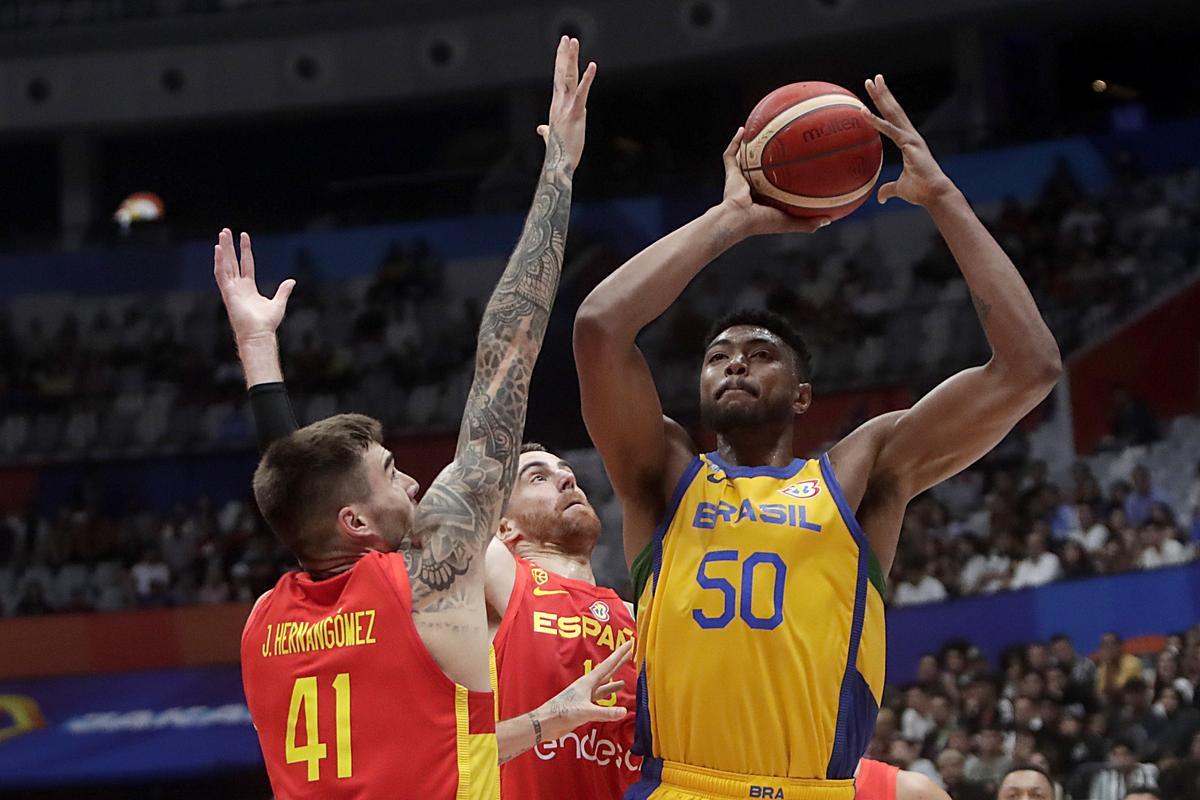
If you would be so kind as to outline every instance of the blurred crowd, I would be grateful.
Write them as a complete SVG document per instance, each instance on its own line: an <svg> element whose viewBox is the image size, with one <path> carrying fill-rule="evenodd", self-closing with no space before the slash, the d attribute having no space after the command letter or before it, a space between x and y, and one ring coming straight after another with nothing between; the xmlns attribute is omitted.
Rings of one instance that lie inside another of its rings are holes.
<svg viewBox="0 0 1200 800"><path fill-rule="evenodd" d="M35 298L16 298L0 312L0 463L246 447L251 440L238 365L216 291L151 297L85 298L39 307ZM794 319L812 343L822 392L857 385L900 384L922 391L949 372L986 356L986 344L956 266L925 216L890 215L825 236L751 241L700 276L672 309L643 338L670 412L688 414L694 409L694 374L703 334L711 320L735 306L769 307ZM468 383L480 304L445 288L443 259L420 239L395 244L365 279L322 282L316 264L302 251L290 271L305 289L295 294L280 335L283 359L300 418L306 422L348 408L375 415L392 431L454 429ZM1029 283L1065 354L1196 270L1200 261L1200 168L1143 178L1132 165L1118 163L1111 188L1099 194L1083 193L1064 162L1035 199L981 210ZM1145 407L1118 397L1129 442L1152 440Z"/></svg>
<svg viewBox="0 0 1200 800"><path fill-rule="evenodd" d="M1185 632L1125 643L1114 632L1103 635L1098 650L1089 656L1078 652L1069 637L1063 635L1006 651L999 672L968 642L950 642L938 653L920 658L915 682L898 690L889 687L867 755L925 774L948 790L954 800L992 800L997 782L1011 766L1036 764L1055 778L1063 795L1091 800L1122 800L1132 788L1156 788L1165 800L1195 800L1200 791L1200 625Z"/></svg>
<svg viewBox="0 0 1200 800"><path fill-rule="evenodd" d="M1075 463L1064 486L1051 480L1046 462L1034 459L1019 469L967 470L909 504L889 585L893 605L910 605L975 594L1034 587L1057 581L1183 564L1196 558L1200 531L1200 464L1194 465L1194 478L1180 509L1174 507L1171 499L1153 484L1150 470L1143 464L1136 465L1127 479L1116 480L1104 488L1086 461Z"/></svg>

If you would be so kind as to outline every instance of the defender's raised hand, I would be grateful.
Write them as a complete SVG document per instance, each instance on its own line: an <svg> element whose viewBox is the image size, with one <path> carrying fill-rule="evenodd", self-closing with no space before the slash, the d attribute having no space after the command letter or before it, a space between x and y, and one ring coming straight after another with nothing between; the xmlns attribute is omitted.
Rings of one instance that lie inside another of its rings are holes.
<svg viewBox="0 0 1200 800"><path fill-rule="evenodd" d="M750 185L744 173L738 157L744 134L744 127L739 127L723 154L725 181L722 204L735 213L741 236L790 232L811 233L829 222L828 218L799 219L778 209L755 201L751 196Z"/></svg>
<svg viewBox="0 0 1200 800"><path fill-rule="evenodd" d="M556 55L553 94L547 123L538 126L537 131L547 144L546 169L561 169L570 176L578 164L584 147L586 122L586 105L590 89L596 73L596 64L590 61L581 78L578 67L579 40L563 36L560 40Z"/></svg>
<svg viewBox="0 0 1200 800"><path fill-rule="evenodd" d="M933 157L926 142L916 129L886 84L882 75L865 81L866 90L882 117L876 115L864 107L862 114L875 129L892 140L901 151L903 162L902 172L897 180L885 184L878 189L878 201L882 204L892 197L898 197L910 203L926 207L955 191L955 186L944 173Z"/></svg>
<svg viewBox="0 0 1200 800"><path fill-rule="evenodd" d="M283 280L272 299L261 295L256 285L253 254L249 234L242 233L240 239L241 260L235 250L231 231L227 228L220 231L218 243L214 249L214 275L230 320L234 335L239 343L259 337L273 336L283 317L289 296L296 285L293 279Z"/></svg>

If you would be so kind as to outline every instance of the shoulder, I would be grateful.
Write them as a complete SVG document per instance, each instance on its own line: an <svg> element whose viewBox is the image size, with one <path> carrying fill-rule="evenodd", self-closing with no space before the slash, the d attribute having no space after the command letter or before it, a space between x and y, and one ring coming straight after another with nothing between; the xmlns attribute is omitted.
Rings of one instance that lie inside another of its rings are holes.
<svg viewBox="0 0 1200 800"><path fill-rule="evenodd" d="M896 800L949 800L949 795L931 779L926 775L915 772L902 770L897 773L896 780Z"/></svg>
<svg viewBox="0 0 1200 800"><path fill-rule="evenodd" d="M868 470L874 465L875 460L897 423L907 410L898 410L881 414L865 422L839 441L829 452L830 463L838 474L850 474L857 471Z"/></svg>

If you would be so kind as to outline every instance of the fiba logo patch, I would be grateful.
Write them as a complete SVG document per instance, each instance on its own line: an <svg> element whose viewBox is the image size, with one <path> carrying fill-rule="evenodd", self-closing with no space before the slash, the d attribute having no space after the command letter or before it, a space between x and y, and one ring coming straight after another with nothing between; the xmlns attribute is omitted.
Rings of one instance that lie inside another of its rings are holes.
<svg viewBox="0 0 1200 800"><path fill-rule="evenodd" d="M543 585L548 581L549 577L548 573L543 569L539 567L535 567L531 569L531 576L536 584L539 586Z"/></svg>
<svg viewBox="0 0 1200 800"><path fill-rule="evenodd" d="M595 601L590 607L590 611L595 619L602 622L608 622L610 615L610 610L608 605L603 601Z"/></svg>
<svg viewBox="0 0 1200 800"><path fill-rule="evenodd" d="M820 479L813 479L792 484L779 490L780 493L796 499L810 499L817 496L821 493Z"/></svg>

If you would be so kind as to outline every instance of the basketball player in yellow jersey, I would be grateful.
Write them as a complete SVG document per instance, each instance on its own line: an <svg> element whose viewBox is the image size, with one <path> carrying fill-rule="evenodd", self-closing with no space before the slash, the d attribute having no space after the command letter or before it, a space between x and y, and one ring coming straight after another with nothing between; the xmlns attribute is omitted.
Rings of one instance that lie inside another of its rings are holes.
<svg viewBox="0 0 1200 800"><path fill-rule="evenodd" d="M813 401L809 350L787 321L763 312L732 315L716 325L707 343L699 383L702 417L717 434L717 450L701 455L681 427L663 416L652 375L634 340L641 329L662 314L707 263L740 240L755 234L813 230L819 226L754 203L736 161L740 130L725 152L726 189L722 203L632 258L592 292L578 311L574 340L585 421L623 506L625 546L639 600L639 683L637 748L644 757L642 777L626 798L787 798L791 800L852 800L854 770L872 733L884 678L883 580L894 557L903 513L910 498L982 457L1048 393L1062 370L1058 349L1020 275L937 162L879 75L865 85L881 116L864 109L864 119L898 145L904 159L901 177L879 188L879 200L897 197L927 209L958 263L993 351L989 362L952 376L910 408L872 418L816 460L793 457L794 429Z"/></svg>

